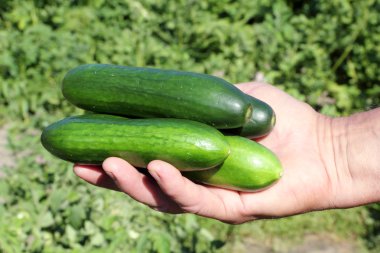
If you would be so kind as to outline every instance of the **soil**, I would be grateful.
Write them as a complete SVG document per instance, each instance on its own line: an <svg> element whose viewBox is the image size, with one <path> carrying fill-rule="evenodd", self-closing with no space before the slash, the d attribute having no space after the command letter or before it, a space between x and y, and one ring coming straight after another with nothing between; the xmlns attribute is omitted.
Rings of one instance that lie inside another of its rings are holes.
<svg viewBox="0 0 380 253"><path fill-rule="evenodd" d="M297 245L294 249L290 250L289 253L301 253L305 252L312 253L355 253L360 251L357 245L349 241L338 241L332 238L325 236L308 236L305 240L301 245Z"/></svg>
<svg viewBox="0 0 380 253"><path fill-rule="evenodd" d="M255 253L253 252L262 253L354 253L363 252L357 244L357 243L345 240L338 240L331 236L325 235L307 235L302 243L290 247L290 248L283 250L276 250L269 246L262 245L261 243L249 241L244 243L244 247L245 249L241 252L248 253Z"/></svg>
<svg viewBox="0 0 380 253"><path fill-rule="evenodd" d="M7 148L8 143L7 140L8 140L7 136L8 130L8 126L4 126L0 127L0 178L4 178L4 174L1 170L5 167L12 167L14 166L14 162L13 160L11 151Z"/></svg>

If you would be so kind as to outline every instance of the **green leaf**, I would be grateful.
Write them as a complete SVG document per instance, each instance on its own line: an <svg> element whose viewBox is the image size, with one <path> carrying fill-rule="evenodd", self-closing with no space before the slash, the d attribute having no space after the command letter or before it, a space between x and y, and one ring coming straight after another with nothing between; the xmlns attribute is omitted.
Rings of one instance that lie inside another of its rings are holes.
<svg viewBox="0 0 380 253"><path fill-rule="evenodd" d="M67 237L70 243L72 243L76 241L77 239L77 232L72 226L68 225L67 224L65 231Z"/></svg>
<svg viewBox="0 0 380 253"><path fill-rule="evenodd" d="M99 231L99 229L90 221L85 221L84 226L85 234L88 235L93 235Z"/></svg>
<svg viewBox="0 0 380 253"><path fill-rule="evenodd" d="M64 203L65 202L66 194L63 190L58 189L58 190L52 192L50 196L50 206L53 212L57 212L61 207Z"/></svg>
<svg viewBox="0 0 380 253"><path fill-rule="evenodd" d="M102 246L105 242L105 240L102 234L100 233L96 233L95 235L91 237L91 245L97 246L98 247Z"/></svg>
<svg viewBox="0 0 380 253"><path fill-rule="evenodd" d="M141 235L138 239L136 247L136 252L138 253L142 253L149 252L148 250L149 244L149 240L147 239L149 239L147 234L142 234L144 235Z"/></svg>
<svg viewBox="0 0 380 253"><path fill-rule="evenodd" d="M75 205L69 209L69 213L68 217L69 223L73 228L79 229L82 225L83 222L85 218L85 210L83 206L81 205Z"/></svg>
<svg viewBox="0 0 380 253"><path fill-rule="evenodd" d="M155 234L154 239L153 246L154 244L154 249L157 250L158 253L170 253L171 239L170 235L166 233L158 233L160 234Z"/></svg>
<svg viewBox="0 0 380 253"><path fill-rule="evenodd" d="M54 224L54 220L52 215L51 212L47 212L45 213L44 213L39 216L38 223L39 227L44 228L52 226Z"/></svg>
<svg viewBox="0 0 380 253"><path fill-rule="evenodd" d="M223 247L226 243L225 241L219 240L214 240L211 242L211 246L216 249L219 249Z"/></svg>

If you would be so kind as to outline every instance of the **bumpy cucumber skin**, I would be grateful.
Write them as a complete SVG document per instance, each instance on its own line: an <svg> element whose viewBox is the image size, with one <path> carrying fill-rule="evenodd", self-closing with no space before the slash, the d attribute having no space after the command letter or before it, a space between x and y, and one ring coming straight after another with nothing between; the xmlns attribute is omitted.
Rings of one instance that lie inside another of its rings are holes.
<svg viewBox="0 0 380 253"><path fill-rule="evenodd" d="M275 113L271 107L266 103L262 101L251 96L247 95L249 99L252 106L252 114L248 121L241 127L233 129L229 129L222 131L227 135L238 135L253 139L259 138L269 134L275 125L276 121L276 117Z"/></svg>
<svg viewBox="0 0 380 253"><path fill-rule="evenodd" d="M63 80L62 91L65 98L73 104L83 109L101 113L147 118L175 118L188 119L205 123L219 129L226 129L240 127L251 117L251 105L248 98L236 87L223 79L209 75L179 71L132 67L103 64L90 64L77 67L67 73Z"/></svg>
<svg viewBox="0 0 380 253"><path fill-rule="evenodd" d="M119 116L96 114L68 117L45 128L41 136L41 141L44 147L54 155L64 160L76 163L89 164L100 164L108 157L114 156L122 158L137 167L145 168L150 161L158 159L169 162L181 170L199 170L213 167L223 162L229 153L229 146L223 135L219 131L208 125L188 120L176 119L127 119Z"/></svg>
<svg viewBox="0 0 380 253"><path fill-rule="evenodd" d="M184 172L183 175L192 180L222 188L248 192L261 190L270 186L280 178L282 174L282 167L277 157L271 151L260 144L243 137L237 136L227 136L226 139L230 146L230 154L223 164L211 169L202 171Z"/></svg>

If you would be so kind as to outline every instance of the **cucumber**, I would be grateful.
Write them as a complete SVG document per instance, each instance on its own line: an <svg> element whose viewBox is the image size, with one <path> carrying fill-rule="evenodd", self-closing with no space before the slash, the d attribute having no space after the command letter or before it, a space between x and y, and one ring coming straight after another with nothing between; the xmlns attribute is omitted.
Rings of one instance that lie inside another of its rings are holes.
<svg viewBox="0 0 380 253"><path fill-rule="evenodd" d="M276 116L272 108L266 103L262 101L251 96L247 95L250 100L252 107L252 114L250 118L242 127L231 129L224 130L223 134L232 135L238 135L250 138L259 138L264 136L271 132L276 122Z"/></svg>
<svg viewBox="0 0 380 253"><path fill-rule="evenodd" d="M223 79L208 75L181 71L121 66L102 64L91 64L80 66L69 71L63 79L62 90L64 97L73 104L83 109L101 113L120 115L143 118L174 118L187 119L202 122L219 129L225 129L241 127L251 116L252 112L250 102L246 95L233 85Z"/></svg>
<svg viewBox="0 0 380 253"><path fill-rule="evenodd" d="M226 139L230 146L230 153L227 159L220 165L214 168L202 171L183 172L184 176L194 181L223 188L241 191L256 191L270 186L280 178L282 174L282 167L277 157L271 151L260 144L243 137L237 136L227 136Z"/></svg>
<svg viewBox="0 0 380 253"><path fill-rule="evenodd" d="M122 158L137 167L145 168L150 161L157 159L169 162L181 170L198 170L213 167L223 162L229 153L229 146L223 135L216 129L205 124L189 120L175 119L128 119L119 116L96 114L85 115L68 117L45 128L41 136L41 141L44 147L54 155L64 160L76 163L89 164L100 164L108 157L114 156Z"/></svg>

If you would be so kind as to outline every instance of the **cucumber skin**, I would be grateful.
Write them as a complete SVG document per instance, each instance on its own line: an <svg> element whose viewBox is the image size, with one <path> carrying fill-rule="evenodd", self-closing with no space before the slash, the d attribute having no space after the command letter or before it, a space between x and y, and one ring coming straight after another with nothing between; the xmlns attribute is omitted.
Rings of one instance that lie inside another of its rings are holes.
<svg viewBox="0 0 380 253"><path fill-rule="evenodd" d="M241 127L233 129L228 129L223 131L224 134L229 135L238 135L254 139L262 137L270 133L275 125L276 121L276 117L275 113L271 107L266 103L249 95L246 96L249 97L252 108L252 114L248 121Z"/></svg>
<svg viewBox="0 0 380 253"><path fill-rule="evenodd" d="M224 137L219 131L207 125L189 120L173 119L127 119L119 116L96 114L89 114L78 116L68 117L45 128L41 136L41 143L52 154L64 160L76 163L89 164L100 164L108 157L114 156L122 158L137 167L145 168L150 161L158 159L169 162L181 170L199 170L214 167L223 162L229 153L229 146Z"/></svg>
<svg viewBox="0 0 380 253"><path fill-rule="evenodd" d="M202 122L219 129L226 129L240 127L251 117L251 106L248 98L236 87L223 79L209 75L181 71L121 66L104 64L87 64L73 69L66 74L62 83L62 91L65 98L73 104L83 109L101 113L121 115L132 117L149 118L176 118L187 119Z"/></svg>
<svg viewBox="0 0 380 253"><path fill-rule="evenodd" d="M231 152L223 164L211 169L202 171L182 172L183 176L198 182L227 189L250 192L265 189L280 179L282 172L282 167L279 160L271 151L260 144L243 137L237 136L227 136L226 139L229 143Z"/></svg>

